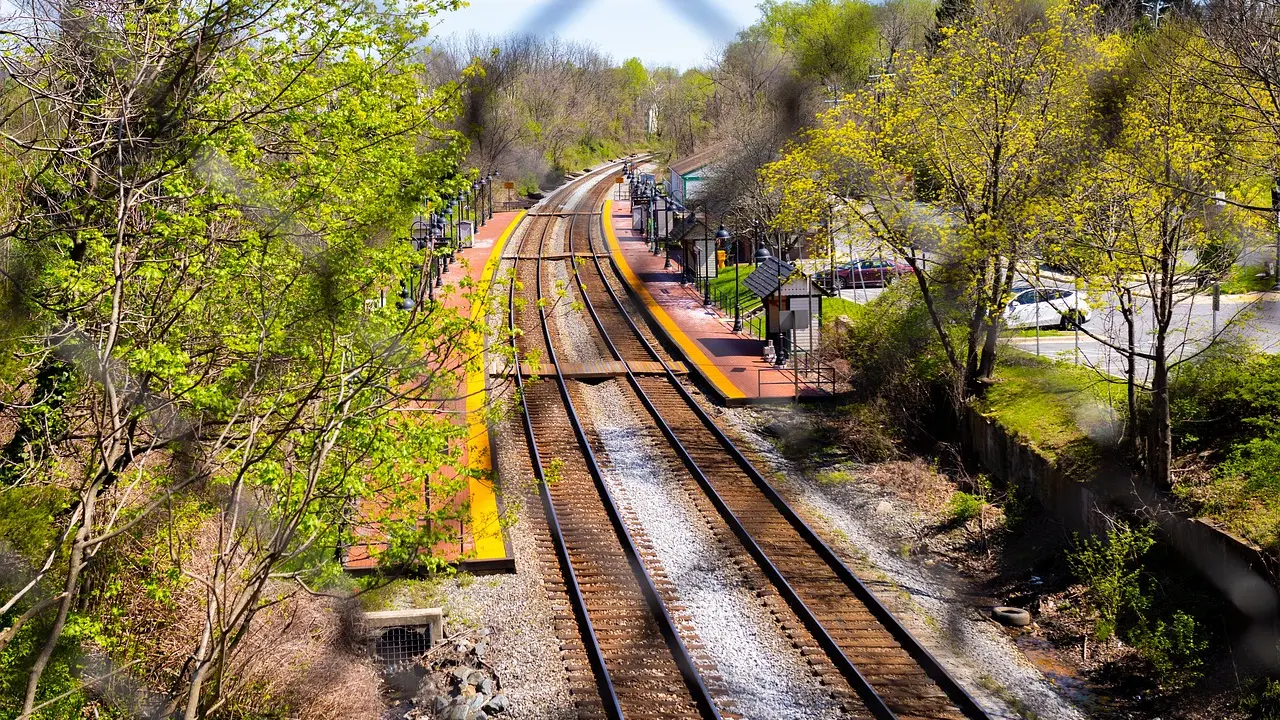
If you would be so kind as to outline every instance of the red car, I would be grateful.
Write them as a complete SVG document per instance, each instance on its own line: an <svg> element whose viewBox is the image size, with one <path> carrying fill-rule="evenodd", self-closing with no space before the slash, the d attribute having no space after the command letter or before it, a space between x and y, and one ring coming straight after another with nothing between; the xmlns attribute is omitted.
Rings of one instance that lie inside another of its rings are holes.
<svg viewBox="0 0 1280 720"><path fill-rule="evenodd" d="M834 289L866 287L885 287L901 276L910 274L914 271L910 265L886 260L870 259L866 260L857 260L840 264L835 269ZM831 283L832 271L828 270L819 277L824 284Z"/></svg>

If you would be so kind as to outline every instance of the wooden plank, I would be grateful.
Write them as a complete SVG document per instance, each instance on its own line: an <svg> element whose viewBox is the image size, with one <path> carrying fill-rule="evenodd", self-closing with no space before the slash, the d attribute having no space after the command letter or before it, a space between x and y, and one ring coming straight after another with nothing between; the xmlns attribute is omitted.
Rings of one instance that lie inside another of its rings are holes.
<svg viewBox="0 0 1280 720"><path fill-rule="evenodd" d="M626 367L622 362L601 360L584 363L576 363L564 362L560 364L561 373L568 379L608 379L626 377ZM665 371L660 363L651 361L633 361L628 364L633 374L640 375L664 375ZM532 365L523 363L519 366L522 377L541 376L545 377L554 375L555 369L548 363L540 364L535 373ZM683 362L676 361L671 364L673 372L678 375L684 375L689 372ZM501 371L493 373L496 377L511 374L508 367Z"/></svg>
<svg viewBox="0 0 1280 720"><path fill-rule="evenodd" d="M588 258L595 257L596 253L581 251L570 253L549 253L542 255L519 255L507 256L506 259L525 260L564 260L570 258L578 258L576 257Z"/></svg>

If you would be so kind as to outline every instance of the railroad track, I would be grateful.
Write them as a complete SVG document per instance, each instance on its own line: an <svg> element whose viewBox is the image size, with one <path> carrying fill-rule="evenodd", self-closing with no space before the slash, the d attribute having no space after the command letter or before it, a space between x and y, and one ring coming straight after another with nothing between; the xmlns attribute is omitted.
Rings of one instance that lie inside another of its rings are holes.
<svg viewBox="0 0 1280 720"><path fill-rule="evenodd" d="M516 302L516 283L511 286L508 301L510 328L521 358L539 354L551 369L549 381L526 384L518 371L515 375L524 413L525 436L559 573L552 583L563 588L571 606L572 621L562 615L557 630L570 658L585 658L588 668L569 668L580 717L631 718L722 718L703 677L703 671L690 655L667 608L672 592L664 577L647 569L641 544L633 534L603 480L601 469L576 410L582 399L560 371L556 349L557 333L547 314L563 299L549 289L544 255L557 227L566 222L570 227L589 218L573 215L562 218L539 214L524 231L514 271L528 297L522 305ZM546 205L571 205L564 192L549 198ZM587 691L587 677L594 679L594 698Z"/></svg>
<svg viewBox="0 0 1280 720"><path fill-rule="evenodd" d="M546 254L571 260L565 268L595 330L592 339L602 358L617 361L625 371L625 387L640 416L651 420L661 463L679 471L679 483L718 532L727 553L785 606L774 614L815 673L852 715L889 720L986 720L986 713L784 500L697 403L673 371L672 363L646 329L636 323L614 285L622 282L593 223L606 222L601 213L568 215L567 246ZM576 383L563 377L555 358L558 339L543 305L528 303L518 324L525 329L520 354L539 353L550 362L556 382L530 386L524 394L526 434L540 482L546 479L541 463L551 456L563 464L543 498L550 526L571 517L594 528L596 534L559 553L562 567L612 567L611 578L622 578L619 550L611 540L628 536L628 529L602 480L596 450L601 445L575 416ZM646 600L658 632L694 701L669 708L673 716L689 717L715 710L715 703L706 691L673 628L666 635L663 610L651 606L671 590L654 584ZM553 221L529 229L517 258L542 258ZM644 596L647 574L641 552L629 555L631 575L641 579L620 604L638 609L637 591ZM575 603L584 637L590 633L595 587L568 588L584 597ZM544 298L543 259L518 267L521 281ZM674 703L678 694L671 668L660 662L662 681L657 684ZM622 693L624 676L606 673L600 692ZM665 375L639 375L627 368L641 362L662 364ZM608 187L596 186L588 195L589 208L598 211ZM631 717L643 717L644 706L634 709L619 700L616 712ZM661 655L650 626L645 653ZM580 554L595 553L598 542L606 559L585 561ZM604 646L592 666L610 667ZM518 319L513 285L511 302L513 330ZM637 698L659 690L655 686L637 691ZM539 234L536 254L526 245ZM534 327L541 327L541 340L530 339ZM641 621L637 610L624 625ZM566 488L559 487L571 473L574 481Z"/></svg>

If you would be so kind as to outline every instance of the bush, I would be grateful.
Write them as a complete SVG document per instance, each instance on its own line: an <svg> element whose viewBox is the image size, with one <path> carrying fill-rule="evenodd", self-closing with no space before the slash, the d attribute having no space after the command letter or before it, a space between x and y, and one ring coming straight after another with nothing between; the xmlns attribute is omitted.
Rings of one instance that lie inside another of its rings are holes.
<svg viewBox="0 0 1280 720"><path fill-rule="evenodd" d="M1247 713L1250 720L1280 720L1280 680L1269 678L1258 678L1249 690L1241 696L1239 705L1241 710Z"/></svg>
<svg viewBox="0 0 1280 720"><path fill-rule="evenodd" d="M1280 429L1280 356L1262 353L1239 343L1224 343L1210 349L1196 362L1183 366L1172 379L1171 388L1173 429L1181 451L1194 451L1217 448L1224 449L1233 444Z"/></svg>
<svg viewBox="0 0 1280 720"><path fill-rule="evenodd" d="M1078 539L1067 557L1069 569L1085 587L1087 604L1096 612L1095 639L1103 641L1116 634L1118 626L1125 625L1124 638L1151 667L1161 686L1169 690L1184 687L1200 677L1201 657L1208 644L1195 617L1180 608L1173 608L1166 621L1157 616L1169 611L1168 607L1158 611L1152 608L1155 586L1143 588L1144 558L1154 544L1151 526L1135 527L1120 523L1103 538Z"/></svg>
<svg viewBox="0 0 1280 720"><path fill-rule="evenodd" d="M1067 553L1067 563L1072 573L1085 587L1087 601L1098 614L1095 624L1095 639L1102 641L1114 636L1119 620L1127 614L1140 616L1147 608L1149 600L1142 592L1140 581L1142 570L1141 559L1154 543L1150 528L1135 528L1121 522L1103 538L1096 537L1076 538L1075 547Z"/></svg>
<svg viewBox="0 0 1280 720"><path fill-rule="evenodd" d="M849 363L853 391L861 400L882 400L893 408L895 421L904 428L919 428L913 422L934 415L949 383L950 369L915 283L903 281L893 284L866 306L865 311L850 314L846 332L839 342L839 352Z"/></svg>
<svg viewBox="0 0 1280 720"><path fill-rule="evenodd" d="M946 513L948 520L954 523L962 524L980 516L986 504L981 497L962 491L956 491L947 503Z"/></svg>
<svg viewBox="0 0 1280 720"><path fill-rule="evenodd" d="M1201 656L1207 646L1207 642L1200 633L1195 618L1178 609L1173 614L1168 625L1162 620L1157 620L1152 624L1142 622L1126 635L1130 642L1155 671L1161 685L1171 689L1185 687L1201 676L1199 669L1203 663Z"/></svg>
<svg viewBox="0 0 1280 720"><path fill-rule="evenodd" d="M1183 368L1171 383L1173 428L1177 451L1183 455L1198 454L1213 467L1175 485L1174 492L1198 514L1211 516L1229 529L1265 546L1274 546L1280 536L1280 358L1237 344L1226 344L1208 351L1202 359Z"/></svg>

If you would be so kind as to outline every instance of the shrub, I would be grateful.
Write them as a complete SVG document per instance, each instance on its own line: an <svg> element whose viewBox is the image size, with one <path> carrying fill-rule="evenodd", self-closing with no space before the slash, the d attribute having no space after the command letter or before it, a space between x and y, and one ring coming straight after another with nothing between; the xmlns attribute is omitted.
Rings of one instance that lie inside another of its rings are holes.
<svg viewBox="0 0 1280 720"><path fill-rule="evenodd" d="M1095 625L1095 636L1100 642L1114 636L1119 619L1127 613L1140 615L1148 606L1149 600L1142 592L1140 581L1142 571L1141 560L1154 543L1150 528L1134 528L1121 522L1103 538L1096 537L1076 538L1075 547L1067 554L1067 563L1072 573L1085 587L1087 599L1098 615Z"/></svg>
<svg viewBox="0 0 1280 720"><path fill-rule="evenodd" d="M936 411L941 387L945 387L949 374L949 365L934 330L916 284L905 280L892 285L866 306L866 311L852 314L839 347L840 354L849 362L852 388L859 399L886 399L895 414L894 420L904 427L913 427L908 420L929 417Z"/></svg>
<svg viewBox="0 0 1280 720"><path fill-rule="evenodd" d="M1275 545L1280 517L1280 357L1261 353L1240 344L1227 344L1211 349L1201 360L1184 367L1173 381L1173 428L1178 451L1183 454L1197 453L1216 466L1175 485L1174 490L1196 512L1210 515L1230 529L1265 546Z"/></svg>
<svg viewBox="0 0 1280 720"><path fill-rule="evenodd" d="M947 504L946 513L948 519L952 522L959 524L965 523L980 516L986 504L981 497L962 491L956 491L951 497Z"/></svg>
<svg viewBox="0 0 1280 720"><path fill-rule="evenodd" d="M1280 680L1269 678L1258 678L1249 690L1241 695L1239 706L1242 711L1246 712L1251 720L1280 720Z"/></svg>
<svg viewBox="0 0 1280 720"><path fill-rule="evenodd" d="M1171 689L1184 687L1199 678L1201 674L1199 670L1203 663L1201 655L1207 646L1207 642L1199 631L1196 620L1184 611L1176 610L1167 624L1161 619L1151 624L1144 622L1138 624L1127 636L1128 640L1154 669L1161 685Z"/></svg>

